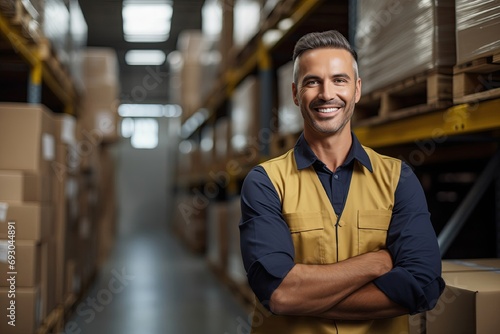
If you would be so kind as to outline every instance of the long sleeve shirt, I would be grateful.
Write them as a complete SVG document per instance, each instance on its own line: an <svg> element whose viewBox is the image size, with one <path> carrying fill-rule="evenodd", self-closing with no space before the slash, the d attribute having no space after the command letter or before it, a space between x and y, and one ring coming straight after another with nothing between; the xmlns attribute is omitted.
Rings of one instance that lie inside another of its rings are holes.
<svg viewBox="0 0 500 334"><path fill-rule="evenodd" d="M431 309L444 289L444 282L441 277L441 261L435 233L431 223L424 192L417 178L409 166L403 162L399 181L395 193L395 201L387 237L387 247L393 258L394 268L386 274L374 280L374 284L392 300L400 305L409 309L412 314ZM262 304L267 307L272 294L295 264L294 259L294 248L288 227L281 213L281 201L269 177L261 166L257 166L246 176L241 193L241 202L242 218L240 226L243 260L247 273L249 284ZM319 178L336 214L341 215L349 189L355 159L371 171L370 159L354 134L352 134L353 142L351 149L344 163L334 171L330 171L323 162L318 159L301 135L294 149L298 170L313 166Z"/></svg>

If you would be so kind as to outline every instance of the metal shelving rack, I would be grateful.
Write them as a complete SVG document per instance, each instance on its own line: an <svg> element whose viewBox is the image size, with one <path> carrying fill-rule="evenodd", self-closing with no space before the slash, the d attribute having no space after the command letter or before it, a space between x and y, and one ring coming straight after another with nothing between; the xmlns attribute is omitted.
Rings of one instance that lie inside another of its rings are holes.
<svg viewBox="0 0 500 334"><path fill-rule="evenodd" d="M474 185L445 226L439 240L443 250L451 243L470 213L471 209L459 220L455 215L464 213L463 208L478 203L467 199L471 197L480 197L488 186L498 180L497 153L500 136L500 97L486 100L457 104L437 110L390 118L367 125L353 123L353 130L364 145L381 150L397 150L406 145L406 149L415 149L415 143L419 141L433 141L438 147L444 138L450 139L444 151L449 150L447 154L432 159L442 162L449 162L451 155L459 151L462 155L456 158L473 160L479 155L484 159L491 159L481 174L482 165L478 171L478 185ZM214 121L220 108L227 108L224 103L230 99L234 90L247 76L256 74L259 80L260 90L260 111L261 127L268 126L273 113L273 72L281 63L276 58L276 54L283 51L290 52L290 46L302 32L311 28L312 21L320 22L324 11L324 6L333 6L340 3L346 7L353 1L294 0L283 2L283 8L287 9L268 20L254 38L238 52L230 52L237 55L228 61L220 79L214 86L213 92L203 106L210 112L210 121ZM274 45L264 45L262 37L268 29L275 28L280 19L291 17L294 23ZM473 149L460 151L460 147L480 135L487 144L477 152ZM231 174L231 193L238 194L238 185L243 179L250 167L244 166L238 175ZM199 175L193 178L184 179L181 185L201 185L207 178ZM258 161L266 160L270 157L269 147L265 147L259 153ZM496 204L497 217L495 224L500 232L499 200ZM500 256L500 234L497 239L497 256ZM495 197L500 198L499 188L497 185ZM233 37L228 34L222 37L227 39ZM232 16L226 20L232 24ZM223 45L232 44L226 40ZM320 23L317 30L321 29Z"/></svg>
<svg viewBox="0 0 500 334"><path fill-rule="evenodd" d="M9 53L8 60L3 61L3 66L7 66L10 60L17 62L20 60L29 66L28 80L26 84L27 98L25 102L30 103L37 104L42 102L42 85L46 84L47 88L56 96L58 102L65 113L75 115L75 106L78 95L70 76L52 53L50 42L46 39L42 37L33 38L27 34L23 32L23 26L12 24L9 19L0 12L0 38L6 41L2 51Z"/></svg>

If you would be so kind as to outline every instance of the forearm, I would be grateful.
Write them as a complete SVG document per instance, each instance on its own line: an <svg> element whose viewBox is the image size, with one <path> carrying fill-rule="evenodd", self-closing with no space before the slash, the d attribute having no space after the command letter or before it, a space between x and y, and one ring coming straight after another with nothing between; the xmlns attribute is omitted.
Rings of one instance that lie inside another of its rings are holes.
<svg viewBox="0 0 500 334"><path fill-rule="evenodd" d="M391 257L385 249L377 252L372 252L357 256L341 262L329 265L308 265L298 264L294 266L271 296L270 306L272 311L277 314L288 315L320 315L329 310L354 292L373 280L389 271L392 267Z"/></svg>
<svg viewBox="0 0 500 334"><path fill-rule="evenodd" d="M404 314L408 314L408 310L391 300L372 283L368 283L348 296L333 307L325 312L317 315L319 317L343 320L363 320L383 318L394 317L399 316Z"/></svg>

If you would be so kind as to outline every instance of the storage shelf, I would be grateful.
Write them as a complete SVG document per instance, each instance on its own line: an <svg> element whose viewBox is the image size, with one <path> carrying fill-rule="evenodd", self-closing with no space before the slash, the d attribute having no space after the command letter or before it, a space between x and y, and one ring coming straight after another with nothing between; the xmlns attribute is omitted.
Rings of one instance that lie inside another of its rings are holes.
<svg viewBox="0 0 500 334"><path fill-rule="evenodd" d="M209 119L213 122L219 113L219 109L224 108L224 103L230 99L235 88L248 76L277 68L290 60L290 53L297 39L306 32L331 28L336 29L346 34L348 25L347 21L342 21L347 5L347 1L303 0L290 0L281 2L265 20L259 32L244 46L230 52L232 56L229 62L229 67L223 72L206 101L201 106L209 111L210 115ZM472 103L449 106L440 106L438 110L412 114L402 117L394 117L383 121L357 125L353 122L353 130L363 144L375 148L391 148L421 140L441 140L445 137L474 135L482 132L500 130L500 115L497 111L500 107L500 98ZM286 30L282 30L282 36L271 44L264 44L263 37L266 31L277 28L280 21L286 18L291 18L294 24ZM190 183L203 182L203 176L185 177L184 182ZM236 179L243 177L249 169L245 168L240 175L235 175ZM266 154L260 153L259 161L269 158ZM332 19L336 24L332 26Z"/></svg>
<svg viewBox="0 0 500 334"><path fill-rule="evenodd" d="M20 58L29 65L30 70L29 77L30 84L41 89L42 82L45 83L50 90L57 98L66 113L74 114L74 107L77 94L71 78L61 64L52 53L51 48L50 41L44 38L31 39L23 35L21 28L10 23L9 20L0 13L0 37L5 40L10 47L13 55ZM28 86L25 90L29 90ZM41 101L34 101L36 103Z"/></svg>
<svg viewBox="0 0 500 334"><path fill-rule="evenodd" d="M462 135L491 130L500 129L500 99L484 101L472 104L465 104L457 105L441 111L423 114L412 117L387 122L382 124L367 126L354 127L353 130L363 144L374 148L386 147L397 145L420 140L431 139L442 140L447 136Z"/></svg>

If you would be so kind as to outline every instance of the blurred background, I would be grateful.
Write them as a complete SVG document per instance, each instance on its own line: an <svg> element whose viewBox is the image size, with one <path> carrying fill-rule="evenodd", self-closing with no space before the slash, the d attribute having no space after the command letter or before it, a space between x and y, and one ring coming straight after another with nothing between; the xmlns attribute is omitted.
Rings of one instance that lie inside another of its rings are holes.
<svg viewBox="0 0 500 334"><path fill-rule="evenodd" d="M440 244L447 290L457 292L451 308L445 300L438 311L411 317L412 333L489 333L500 325L498 317L486 311L500 308L500 195L498 142L500 134L500 2L494 0L0 0L0 282L1 334L54 333L148 333L249 333L255 301L247 282L239 247L239 196L242 180L254 165L292 149L303 128L302 118L292 99L292 53L295 42L305 33L335 29L344 34L358 51L363 90L353 118L353 130L363 144L409 163L424 187L434 228ZM9 272L15 272L16 327L9 325L10 285ZM17 255L13 268L7 253L14 234ZM470 292L479 296L472 302Z"/></svg>

